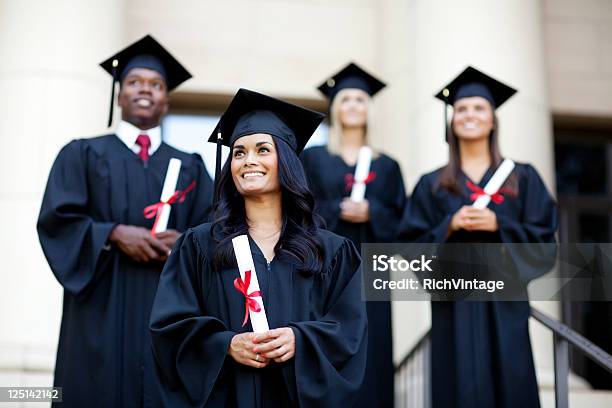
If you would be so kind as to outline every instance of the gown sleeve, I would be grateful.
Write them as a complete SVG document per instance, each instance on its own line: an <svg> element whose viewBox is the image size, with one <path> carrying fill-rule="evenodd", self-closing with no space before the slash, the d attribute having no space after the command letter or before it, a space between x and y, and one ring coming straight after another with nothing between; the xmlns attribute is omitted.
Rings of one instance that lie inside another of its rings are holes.
<svg viewBox="0 0 612 408"><path fill-rule="evenodd" d="M367 349L367 321L364 303L361 299L361 261L358 253L353 244L345 239L329 265L325 278L324 290L315 295L315 302L323 302L323 316L314 321L289 322L295 334L295 357L285 367L285 381L295 381L294 387L289 385L289 389L295 392L293 400L299 402L299 406L320 406L329 407L352 406L364 377Z"/></svg>
<svg viewBox="0 0 612 408"><path fill-rule="evenodd" d="M519 189L519 192L523 207L522 216L520 220L516 220L503 215L499 214L497 216L502 242L533 243L548 243L555 242L555 232L557 228L557 213L556 204L548 192L542 180L534 168L530 165L525 165L525 171L524 180Z"/></svg>
<svg viewBox="0 0 612 408"><path fill-rule="evenodd" d="M392 242L397 236L405 205L406 197L403 180L399 166L394 160L391 165L383 175L386 188L384 196L380 197L367 197L370 209L370 224L376 240L376 242Z"/></svg>
<svg viewBox="0 0 612 408"><path fill-rule="evenodd" d="M204 406L208 400L225 364L230 343L235 333L227 329L223 322L216 318L206 315L201 297L202 275L211 272L202 269L206 267L206 261L193 232L189 230L178 239L161 275L150 318L150 328L153 352L162 381L162 389L165 400L184 405L187 400L191 406Z"/></svg>
<svg viewBox="0 0 612 408"><path fill-rule="evenodd" d="M519 188L519 194L522 205L521 215L519 219L515 219L502 214L497 214L497 219L501 241L508 244L531 244L529 245L508 245L507 247L517 271L519 280L525 283L542 275L550 270L554 264L556 255L555 234L557 227L557 210L555 202L548 192L543 182L535 169L530 165L525 165Z"/></svg>
<svg viewBox="0 0 612 408"><path fill-rule="evenodd" d="M51 169L38 218L37 229L42 249L55 276L66 291L79 298L84 298L95 284L100 262L107 252L105 249L108 237L116 224L109 222L97 222L90 213L89 187L86 151L83 141L72 141L60 151Z"/></svg>
<svg viewBox="0 0 612 408"><path fill-rule="evenodd" d="M446 214L442 216L438 214L437 209L435 204L436 200L433 194L432 185L428 176L423 176L417 184L403 214L399 234L399 239L403 241L429 243L441 243L446 241L449 225L453 214Z"/></svg>

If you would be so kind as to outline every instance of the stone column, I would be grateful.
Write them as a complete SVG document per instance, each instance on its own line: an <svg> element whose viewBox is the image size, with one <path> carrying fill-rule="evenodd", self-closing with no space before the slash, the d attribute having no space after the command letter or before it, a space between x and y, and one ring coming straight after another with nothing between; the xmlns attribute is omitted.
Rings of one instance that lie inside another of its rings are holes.
<svg viewBox="0 0 612 408"><path fill-rule="evenodd" d="M110 88L108 76L96 65L122 45L124 0L111 0L100 2L69 0L46 1L42 0L3 0L0 5L0 110L2 117L0 121L0 222L3 230L0 240L2 251L2 266L0 276L0 385L45 385L50 382L58 336L61 313L62 291L43 257L35 227L43 193L50 167L61 146L74 138L90 136L105 130Z"/></svg>

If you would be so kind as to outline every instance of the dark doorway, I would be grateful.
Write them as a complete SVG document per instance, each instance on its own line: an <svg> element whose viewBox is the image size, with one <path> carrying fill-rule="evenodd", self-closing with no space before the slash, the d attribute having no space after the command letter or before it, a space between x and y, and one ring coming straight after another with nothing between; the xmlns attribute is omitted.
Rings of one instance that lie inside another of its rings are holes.
<svg viewBox="0 0 612 408"><path fill-rule="evenodd" d="M560 215L560 241L570 243L612 243L612 119L555 117L554 125L556 177ZM563 302L563 316L564 322L606 351L612 354L612 302ZM572 370L584 378L596 389L612 389L612 375L576 351L572 350L571 360Z"/></svg>

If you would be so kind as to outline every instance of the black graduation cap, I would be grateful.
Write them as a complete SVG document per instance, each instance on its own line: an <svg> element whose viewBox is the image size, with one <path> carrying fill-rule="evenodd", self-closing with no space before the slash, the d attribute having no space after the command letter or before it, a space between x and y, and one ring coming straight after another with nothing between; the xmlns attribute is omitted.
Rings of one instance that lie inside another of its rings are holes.
<svg viewBox="0 0 612 408"><path fill-rule="evenodd" d="M227 109L220 119L208 141L217 144L215 180L218 180L221 163L221 144L231 147L238 138L251 134L264 133L277 137L285 142L298 154L300 153L323 119L325 115L257 92L241 88L235 95Z"/></svg>
<svg viewBox="0 0 612 408"><path fill-rule="evenodd" d="M118 81L122 81L131 68L147 68L159 72L165 79L168 91L172 90L185 81L193 77L165 48L150 35L147 35L117 53L101 63L100 66L110 74L113 80L111 94L110 111L108 123L109 128L111 126L113 113L115 84Z"/></svg>
<svg viewBox="0 0 612 408"><path fill-rule="evenodd" d="M517 90L487 75L473 67L469 66L439 92L434 96L445 103L444 110L446 137L448 137L448 128L447 105L451 105L461 98L477 96L482 97L489 101L494 109L498 108L517 92Z"/></svg>
<svg viewBox="0 0 612 408"><path fill-rule="evenodd" d="M331 102L340 90L350 88L355 88L363 90L371 96L373 96L387 85L364 70L351 61L347 66L331 77L318 87L318 90L328 97Z"/></svg>

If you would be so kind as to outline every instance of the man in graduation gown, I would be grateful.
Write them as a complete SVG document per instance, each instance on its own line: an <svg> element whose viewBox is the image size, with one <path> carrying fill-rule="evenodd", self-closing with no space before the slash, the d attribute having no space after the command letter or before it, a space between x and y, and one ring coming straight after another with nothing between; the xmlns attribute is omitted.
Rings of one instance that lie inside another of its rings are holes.
<svg viewBox="0 0 612 408"><path fill-rule="evenodd" d="M98 137L74 140L63 147L51 169L37 225L40 242L53 273L64 288L63 313L55 372L54 386L63 388L63 407L125 407L148 406L157 401L157 385L153 375L148 322L152 302L164 262L181 232L206 220L212 201L212 183L199 156L177 150L161 140L160 122L168 107L168 92L191 76L153 37L146 36L101 64L113 77L113 90L116 81L121 81L118 102L122 109L122 120L115 133ZM156 219L155 206L148 208L148 219L143 209L159 202L170 158L177 158L182 162L166 232L150 233Z"/></svg>

